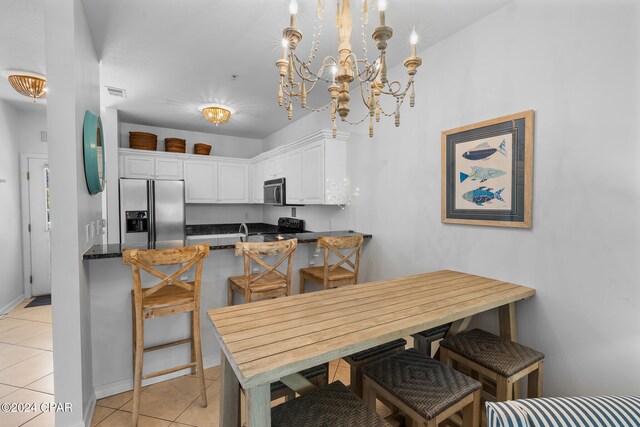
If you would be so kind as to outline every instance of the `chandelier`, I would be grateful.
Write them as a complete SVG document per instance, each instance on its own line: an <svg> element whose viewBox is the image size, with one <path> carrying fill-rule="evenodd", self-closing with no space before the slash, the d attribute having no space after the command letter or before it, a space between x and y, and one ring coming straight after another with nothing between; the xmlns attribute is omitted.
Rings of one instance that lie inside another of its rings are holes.
<svg viewBox="0 0 640 427"><path fill-rule="evenodd" d="M204 118L208 121L215 124L217 126L225 123L230 119L232 112L228 107L217 105L204 105L199 108Z"/></svg>
<svg viewBox="0 0 640 427"><path fill-rule="evenodd" d="M35 73L20 71L10 72L8 78L9 82L14 89L21 94L31 98L35 101L37 99L46 97L47 90L46 85L46 80L45 76Z"/></svg>
<svg viewBox="0 0 640 427"><path fill-rule="evenodd" d="M404 62L409 77L405 87L398 81L389 81L387 74L386 49L388 40L393 36L393 30L385 24L386 0L378 0L379 26L374 29L372 36L379 52L375 60L371 61L367 58L367 42L365 36L368 14L367 0L362 0L361 18L362 40L362 58L357 58L351 46L352 22L350 0L338 0L336 19L339 36L338 57L328 56L323 59L317 72L312 71L312 63L318 50L323 16L324 0L318 0L315 17L314 31L309 59L305 60L298 57L296 50L303 35L296 25L298 8L296 0L291 0L289 9L290 15L290 25L283 30L282 57L275 62L279 72L278 104L286 109L290 121L293 116L293 101L298 98L302 108L314 111L330 110L334 139L337 131L336 114L343 122L355 125L363 122L369 117L369 136L373 137L374 120L379 123L381 116L394 117L396 127L400 126L400 109L408 93L411 108L415 105L414 77L423 60L415 54L418 37L414 29L410 35L411 54ZM350 84L355 81L359 84L359 95L368 111L360 121L349 121ZM322 82L328 84L327 89L330 95L330 102L319 108L310 108L307 104L307 95ZM390 112L384 111L380 101L381 96L385 96L395 101L395 108Z"/></svg>

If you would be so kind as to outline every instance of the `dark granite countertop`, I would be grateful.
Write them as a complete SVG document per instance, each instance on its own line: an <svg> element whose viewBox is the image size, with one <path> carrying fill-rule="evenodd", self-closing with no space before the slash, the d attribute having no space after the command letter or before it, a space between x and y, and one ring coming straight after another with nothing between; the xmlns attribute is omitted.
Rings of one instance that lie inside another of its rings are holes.
<svg viewBox="0 0 640 427"><path fill-rule="evenodd" d="M211 250L234 249L237 242L244 241L244 238L239 237L223 238L216 238L198 237L209 235L218 234L237 233L238 228L233 228L234 224L229 224L228 232L220 228L204 228L198 229L191 228L191 234L188 229L195 226L187 226L187 240L156 242L151 248L148 244L134 245L106 244L94 245L83 254L83 259L86 260L110 258L118 258L122 256L122 250L127 248L150 249L160 249L178 247L189 245L205 243L209 242ZM322 236L335 237L352 236L361 235L366 239L371 239L373 235L349 230L321 232L308 232L289 234L258 234L257 227L251 228L252 224L248 224L250 232L248 242L272 242L282 240L297 238L299 243L310 243L317 242L318 237Z"/></svg>

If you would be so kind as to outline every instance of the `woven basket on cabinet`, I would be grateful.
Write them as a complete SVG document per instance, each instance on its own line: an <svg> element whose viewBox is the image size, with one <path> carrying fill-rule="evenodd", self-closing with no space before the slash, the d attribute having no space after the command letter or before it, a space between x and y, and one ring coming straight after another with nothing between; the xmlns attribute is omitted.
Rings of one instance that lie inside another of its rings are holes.
<svg viewBox="0 0 640 427"><path fill-rule="evenodd" d="M194 144L194 154L203 155L209 155L211 151L211 145L199 143L195 143L197 144Z"/></svg>
<svg viewBox="0 0 640 427"><path fill-rule="evenodd" d="M186 153L186 140L178 138L165 138L165 152Z"/></svg>
<svg viewBox="0 0 640 427"><path fill-rule="evenodd" d="M131 131L129 134L130 149L136 149L156 151L157 149L157 135L151 133L143 132L137 132Z"/></svg>

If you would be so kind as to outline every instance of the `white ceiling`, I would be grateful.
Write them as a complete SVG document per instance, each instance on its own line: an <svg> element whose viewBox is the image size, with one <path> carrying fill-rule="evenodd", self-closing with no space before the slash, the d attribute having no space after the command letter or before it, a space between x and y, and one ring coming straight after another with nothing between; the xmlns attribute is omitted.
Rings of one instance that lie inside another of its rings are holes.
<svg viewBox="0 0 640 427"><path fill-rule="evenodd" d="M123 122L256 138L264 138L287 124L286 113L276 105L278 76L274 61L281 55L281 31L288 23L288 0L191 0L177 2L173 0L82 0L101 65L102 105L118 107ZM423 50L503 6L511 0L388 0L387 24L396 30L388 48L389 65L400 64L409 52L408 36L414 24L421 38L418 49ZM0 70L20 68L45 74L43 0L0 0ZM297 52L302 59L308 56L313 32L313 17L316 0L299 0L299 26L305 36ZM335 1L325 0L325 20L318 57L336 53ZM207 102L225 103L237 111L228 124L217 127L205 121L197 110L198 105ZM360 56L360 0L352 0L354 23L353 49ZM0 85L0 98L31 102L27 98L14 92L4 76ZM375 56L376 49L369 36L378 22L377 13L370 3L370 20L367 31L369 57ZM103 86L123 87L127 92L127 99L109 96ZM319 95L309 99L313 107L326 101L326 92L318 88ZM299 107L293 111L295 120L305 113ZM428 70L421 70L416 79L428 78ZM394 76L405 82L405 74Z"/></svg>

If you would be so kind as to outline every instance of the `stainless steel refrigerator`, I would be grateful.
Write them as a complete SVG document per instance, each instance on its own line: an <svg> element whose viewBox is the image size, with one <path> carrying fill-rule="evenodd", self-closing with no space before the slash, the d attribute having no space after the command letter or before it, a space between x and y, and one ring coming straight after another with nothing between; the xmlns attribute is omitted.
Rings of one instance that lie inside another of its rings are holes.
<svg viewBox="0 0 640 427"><path fill-rule="evenodd" d="M185 212L184 181L146 180L121 178L120 183L120 226L121 244L126 245L153 244L157 242L181 240L185 240Z"/></svg>

